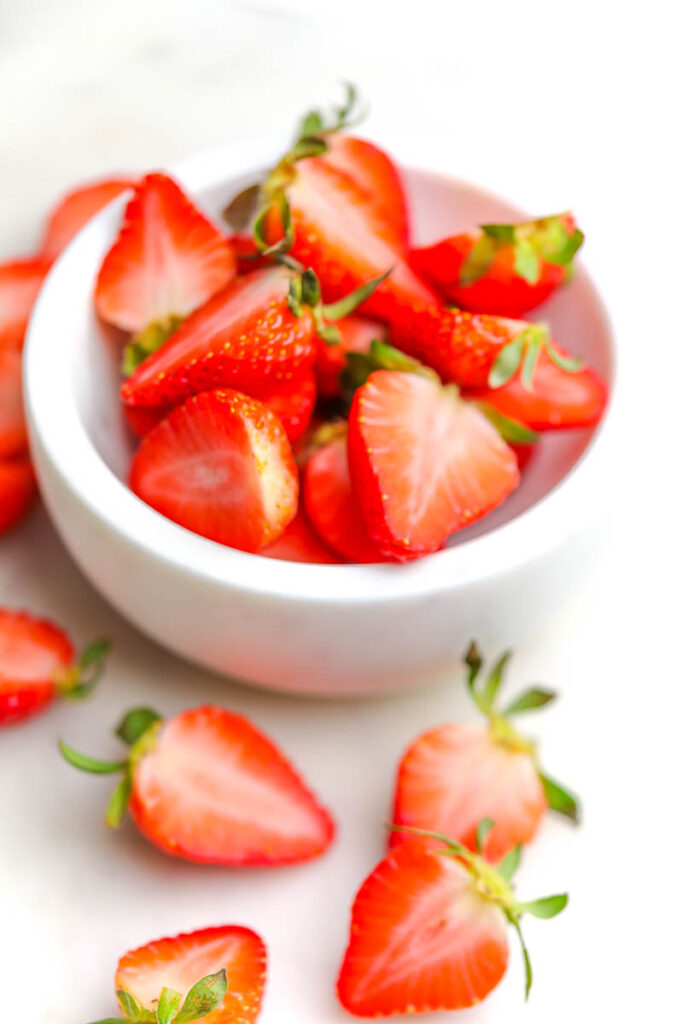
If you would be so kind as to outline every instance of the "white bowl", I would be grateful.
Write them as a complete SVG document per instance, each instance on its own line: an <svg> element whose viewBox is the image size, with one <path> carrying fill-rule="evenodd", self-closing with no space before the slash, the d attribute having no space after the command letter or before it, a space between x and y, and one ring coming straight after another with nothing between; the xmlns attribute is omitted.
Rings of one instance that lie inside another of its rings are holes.
<svg viewBox="0 0 683 1024"><path fill-rule="evenodd" d="M325 694L372 693L427 682L459 656L472 636L493 647L516 640L541 626L564 601L589 558L591 515L604 480L611 436L609 408L598 429L545 435L515 494L495 514L456 536L449 548L409 565L311 565L274 560L226 548L183 529L141 502L124 484L132 446L118 403L120 349L94 316L92 294L98 266L117 232L125 197L120 197L94 219L74 241L49 275L32 316L25 359L25 394L33 455L45 503L68 549L89 580L126 617L167 648L228 676L291 692ZM519 209L452 178L410 168L405 171L417 241L433 240L476 223L521 218ZM560 343L585 358L614 385L614 347L608 320L594 285L580 266L572 283L549 302L538 317L549 320ZM213 216L280 151L277 140L269 146L219 149L182 165L173 172Z"/></svg>

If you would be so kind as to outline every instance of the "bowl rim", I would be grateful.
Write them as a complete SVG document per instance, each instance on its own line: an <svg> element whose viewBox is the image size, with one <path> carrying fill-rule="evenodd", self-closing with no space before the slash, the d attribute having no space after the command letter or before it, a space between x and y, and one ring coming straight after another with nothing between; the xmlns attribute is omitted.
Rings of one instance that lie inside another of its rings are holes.
<svg viewBox="0 0 683 1024"><path fill-rule="evenodd" d="M540 499L512 519L483 534L410 563L371 565L325 565L283 561L232 549L198 535L169 520L140 500L114 473L98 453L84 427L74 401L55 401L55 395L69 395L78 333L60 335L59 308L67 294L77 286L88 250L96 251L127 201L128 191L111 202L73 240L51 269L34 307L27 334L24 364L25 403L30 439L40 480L42 455L74 498L121 540L171 567L212 584L264 597L286 597L302 601L344 603L402 602L446 590L458 590L511 572L574 537L583 526L605 474L614 427L614 405L618 368L613 326L601 293L582 260L578 271L589 283L610 349L610 399L585 449L565 476ZM283 150L283 140L272 139L219 146L171 166L169 172L192 193L249 175L272 162L272 154ZM505 198L449 174L442 156L424 167L402 159L401 146L391 148L401 167L476 191L483 198L516 206Z"/></svg>

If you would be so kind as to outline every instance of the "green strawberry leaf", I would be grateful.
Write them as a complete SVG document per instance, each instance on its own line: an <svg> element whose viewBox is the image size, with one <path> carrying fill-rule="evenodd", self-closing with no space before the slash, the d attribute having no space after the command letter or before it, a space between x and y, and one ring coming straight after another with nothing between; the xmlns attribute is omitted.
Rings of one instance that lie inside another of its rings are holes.
<svg viewBox="0 0 683 1024"><path fill-rule="evenodd" d="M341 335L339 329L333 325L325 325L323 324L317 328L317 335L328 345L339 345L341 341Z"/></svg>
<svg viewBox="0 0 683 1024"><path fill-rule="evenodd" d="M488 386L493 389L500 388L514 377L519 368L525 347L527 330L524 330L509 342L501 347L491 368L488 379Z"/></svg>
<svg viewBox="0 0 683 1024"><path fill-rule="evenodd" d="M335 109L338 127L342 127L347 124L358 103L358 94L356 86L352 83L348 82L343 82L346 91L345 102L339 107Z"/></svg>
<svg viewBox="0 0 683 1024"><path fill-rule="evenodd" d="M541 265L539 257L535 251L531 242L525 239L522 239L515 244L514 255L514 262L515 272L530 285L535 285L539 280L541 269Z"/></svg>
<svg viewBox="0 0 683 1024"><path fill-rule="evenodd" d="M298 275L290 279L287 300L288 307L291 313L297 318L301 316L303 312L303 288L301 279Z"/></svg>
<svg viewBox="0 0 683 1024"><path fill-rule="evenodd" d="M557 696L556 692L539 688L530 688L521 694L507 705L503 711L504 717L508 717L540 708L555 700Z"/></svg>
<svg viewBox="0 0 683 1024"><path fill-rule="evenodd" d="M392 272L395 268L391 267L384 273L366 283L336 302L331 304L322 306L322 314L326 320L338 320L349 315L363 302L372 295L375 290Z"/></svg>
<svg viewBox="0 0 683 1024"><path fill-rule="evenodd" d="M513 651L508 650L503 653L495 664L488 676L479 694L479 705L485 713L489 713L493 710L498 692L500 687L505 669Z"/></svg>
<svg viewBox="0 0 683 1024"><path fill-rule="evenodd" d="M191 988L186 997L181 1010L175 1019L175 1024L185 1024L205 1016L221 1005L225 997L227 989L227 971L223 969L216 973L205 977L199 981Z"/></svg>
<svg viewBox="0 0 683 1024"><path fill-rule="evenodd" d="M58 742L59 750L66 761L74 767L80 770L94 774L112 774L124 770L128 764L127 760L119 761L115 762L93 759L72 749L60 739Z"/></svg>
<svg viewBox="0 0 683 1024"><path fill-rule="evenodd" d="M583 361L577 358L563 355L553 344L549 343L546 346L546 350L549 357L558 367L568 372L577 372L584 366Z"/></svg>
<svg viewBox="0 0 683 1024"><path fill-rule="evenodd" d="M522 366L522 373L521 377L523 386L528 390L532 390L533 379L533 375L541 348L541 340L537 338L530 343L525 354Z"/></svg>
<svg viewBox="0 0 683 1024"><path fill-rule="evenodd" d="M507 244L514 244L517 236L517 226L514 224L485 224L480 226L482 232L488 237L500 243Z"/></svg>
<svg viewBox="0 0 683 1024"><path fill-rule="evenodd" d="M156 1018L157 1024L172 1024L180 1008L182 1000L182 995L172 989L164 987L161 992L156 1010Z"/></svg>
<svg viewBox="0 0 683 1024"><path fill-rule="evenodd" d="M536 444L539 439L539 434L529 428L525 424L504 415L491 405L484 401L476 400L476 405L498 431L502 438L506 441L513 444Z"/></svg>
<svg viewBox="0 0 683 1024"><path fill-rule="evenodd" d="M476 831L476 840L477 850L481 855L483 852L485 843L488 836L494 826L494 821L489 817L484 817L478 824Z"/></svg>
<svg viewBox="0 0 683 1024"><path fill-rule="evenodd" d="M257 211L260 192L260 184L254 184L240 191L231 201L222 213L223 220L235 231L244 231L249 227Z"/></svg>
<svg viewBox="0 0 683 1024"><path fill-rule="evenodd" d="M521 844L517 844L501 861L497 867L499 874L508 882L513 878L520 865L522 857L522 848Z"/></svg>
<svg viewBox="0 0 683 1024"><path fill-rule="evenodd" d="M568 902L568 894L559 894L519 904L518 909L537 918L544 919L550 919L556 916L563 911Z"/></svg>
<svg viewBox="0 0 683 1024"><path fill-rule="evenodd" d="M317 276L311 268L307 268L301 276L301 295L303 303L313 308L317 307L321 301L321 287Z"/></svg>
<svg viewBox="0 0 683 1024"><path fill-rule="evenodd" d="M129 746L133 746L148 729L156 722L161 720L161 716L151 708L145 707L139 707L127 712L115 730L115 734Z"/></svg>
<svg viewBox="0 0 683 1024"><path fill-rule="evenodd" d="M544 773L539 771L539 777L542 784L549 807L554 811L563 815L576 824L580 821L580 806L577 798L568 790Z"/></svg>
<svg viewBox="0 0 683 1024"><path fill-rule="evenodd" d="M483 233L469 252L460 269L458 284L462 287L471 286L486 274L494 259L499 247L496 240Z"/></svg>
<svg viewBox="0 0 683 1024"><path fill-rule="evenodd" d="M302 119L299 130L299 138L306 136L316 136L323 132L324 128L324 123L323 118L320 112L316 110L312 110Z"/></svg>
<svg viewBox="0 0 683 1024"><path fill-rule="evenodd" d="M133 1024L155 1024L156 1016L153 1011L147 1009L141 1006L133 996L125 990L122 989L117 991L117 997L121 1006L129 1021Z"/></svg>
<svg viewBox="0 0 683 1024"><path fill-rule="evenodd" d="M106 825L111 828L117 828L120 824L129 802L132 791L132 780L130 770L126 770L118 785L111 796L106 813L105 818Z"/></svg>
<svg viewBox="0 0 683 1024"><path fill-rule="evenodd" d="M533 981L533 977L530 959L528 951L522 933L518 918L508 914L508 919L512 925L516 932L520 943L524 962L525 972L525 999L528 1000Z"/></svg>

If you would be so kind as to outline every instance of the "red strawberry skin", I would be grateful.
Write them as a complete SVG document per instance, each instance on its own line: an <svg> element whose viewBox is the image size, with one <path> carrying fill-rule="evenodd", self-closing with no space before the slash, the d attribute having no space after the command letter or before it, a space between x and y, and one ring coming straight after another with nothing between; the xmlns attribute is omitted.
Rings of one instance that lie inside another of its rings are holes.
<svg viewBox="0 0 683 1024"><path fill-rule="evenodd" d="M379 552L387 558L405 562L439 549L451 533L473 523L501 503L520 482L516 456L485 417L473 405L462 401L454 390L442 387L436 381L410 373L377 370L355 394L349 418L349 461L351 480L367 529Z"/></svg>
<svg viewBox="0 0 683 1024"><path fill-rule="evenodd" d="M51 213L48 219L43 240L42 251L45 258L51 261L57 257L88 222L103 208L125 189L135 187L134 179L121 177L94 182L80 186L63 197Z"/></svg>
<svg viewBox="0 0 683 1024"><path fill-rule="evenodd" d="M22 521L34 503L37 493L35 477L29 458L19 458L8 460L0 460L0 535L12 528Z"/></svg>
<svg viewBox="0 0 683 1024"><path fill-rule="evenodd" d="M163 406L157 407L134 406L122 404L122 409L124 418L131 431L140 439L144 437L169 414L172 408Z"/></svg>
<svg viewBox="0 0 683 1024"><path fill-rule="evenodd" d="M315 358L314 323L309 309L305 306L299 318L289 310L286 300L292 273L282 266L256 272L229 285L185 321L156 352L149 356L122 385L121 396L125 404L151 406L171 406L200 391L220 386L227 386L248 393L286 384L312 367Z"/></svg>
<svg viewBox="0 0 683 1024"><path fill-rule="evenodd" d="M314 452L306 463L303 486L303 498L307 513L317 532L327 544L347 560L358 563L376 563L384 560L367 532L360 510L351 486L349 470L346 438L342 437L333 441Z"/></svg>
<svg viewBox="0 0 683 1024"><path fill-rule="evenodd" d="M0 351L5 347L22 347L25 331L33 305L51 264L41 257L31 259L14 261L0 265Z"/></svg>
<svg viewBox="0 0 683 1024"><path fill-rule="evenodd" d="M0 348L0 459L21 455L26 451L28 442L24 411L22 389L22 355L19 349L11 347Z"/></svg>
<svg viewBox="0 0 683 1024"><path fill-rule="evenodd" d="M319 394L323 397L338 397L340 393L340 375L346 366L346 357L349 352L367 352L373 340L387 340L387 331L385 325L362 317L350 316L337 321L335 325L341 334L339 344L327 344L322 338L317 338L317 354L315 368Z"/></svg>
<svg viewBox="0 0 683 1024"><path fill-rule="evenodd" d="M177 184L163 173L149 174L141 180L126 208L123 225L115 243L107 254L99 271L95 292L95 307L103 319L124 330L138 332L152 323L164 321L173 316L185 317L236 276L236 260L228 239L200 212Z"/></svg>
<svg viewBox="0 0 683 1024"><path fill-rule="evenodd" d="M539 431L568 428L594 426L600 419L608 401L608 392L605 382L589 367L583 367L578 372L569 373L556 366L545 351L541 351L535 368L531 390L526 388L521 379L520 370L508 383L497 389L483 389L472 393L472 397L485 401L504 415L520 421L532 429Z"/></svg>
<svg viewBox="0 0 683 1024"><path fill-rule="evenodd" d="M228 985L225 998L220 1006L202 1018L208 1024L252 1024L258 1018L266 976L267 958L266 949L260 937L249 928L232 925L204 929L170 938L162 938L125 954L118 962L115 978L116 991L127 991L146 1009L154 1011L162 989L166 987L180 993L184 998L191 987L202 978L226 968Z"/></svg>
<svg viewBox="0 0 683 1024"><path fill-rule="evenodd" d="M59 672L69 668L74 660L74 650L69 638L49 621L35 618L27 613L10 609L0 609L0 726L12 724L37 713L46 707L54 697L56 678Z"/></svg>
<svg viewBox="0 0 683 1024"><path fill-rule="evenodd" d="M481 820L488 817L495 823L486 839L483 852L489 860L496 862L518 844L524 845L532 839L547 811L547 802L533 757L528 751L513 750L494 739L489 728L470 724L457 723L432 729L421 736L406 750L399 767L394 804L393 823L400 826L442 833L477 852L476 829ZM409 843L425 844L425 840L400 831L392 831L389 844L393 848Z"/></svg>
<svg viewBox="0 0 683 1024"><path fill-rule="evenodd" d="M155 747L135 765L130 811L138 828L149 840L167 852L197 862L231 865L272 865L313 859L326 851L334 836L334 824L275 745L244 718L211 705L185 712L162 724Z"/></svg>
<svg viewBox="0 0 683 1024"><path fill-rule="evenodd" d="M353 905L349 943L337 982L338 996L345 1010L361 1018L468 1008L483 1000L504 976L508 960L506 921L502 908L482 898L475 890L471 876L458 860L407 844L395 850L379 864L362 885Z"/></svg>
<svg viewBox="0 0 683 1024"><path fill-rule="evenodd" d="M272 544L260 551L261 556L287 561L315 564L341 564L342 560L320 540L307 518L304 511L300 508L295 517L280 538Z"/></svg>
<svg viewBox="0 0 683 1024"><path fill-rule="evenodd" d="M129 479L130 487L142 500L173 521L214 541L247 551L257 551L277 539L297 512L298 478L288 439L278 418L262 403L237 392L226 389L200 393L173 411L144 437L131 465Z"/></svg>
<svg viewBox="0 0 683 1024"><path fill-rule="evenodd" d="M290 441L294 442L302 436L308 427L315 407L317 391L315 374L310 368L290 381L262 389L254 388L255 394L280 420Z"/></svg>

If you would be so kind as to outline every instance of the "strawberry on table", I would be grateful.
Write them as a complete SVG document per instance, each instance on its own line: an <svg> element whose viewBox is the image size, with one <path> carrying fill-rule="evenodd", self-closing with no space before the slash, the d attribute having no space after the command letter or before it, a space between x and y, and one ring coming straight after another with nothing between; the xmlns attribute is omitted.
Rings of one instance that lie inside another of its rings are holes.
<svg viewBox="0 0 683 1024"><path fill-rule="evenodd" d="M95 304L100 317L122 329L136 334L134 344L143 351L152 350L189 314L235 277L236 261L229 241L193 203L174 180L160 172L144 176L135 189L125 211L123 224L115 243L106 255L98 275L95 291Z"/></svg>
<svg viewBox="0 0 683 1024"><path fill-rule="evenodd" d="M511 882L522 853L519 847L496 870L482 857L447 837L437 836L435 849L405 845L391 852L364 881L353 904L349 942L337 983L338 996L345 1009L358 1017L376 1017L468 1008L477 1004L491 992L504 976L508 962L508 925L516 931L521 942L526 971L526 991L528 997L532 979L530 963L519 925L525 912L540 918L553 918L567 906L566 893L527 902L517 901ZM491 822L480 822L480 837L484 838Z"/></svg>
<svg viewBox="0 0 683 1024"><path fill-rule="evenodd" d="M465 402L454 385L443 386L435 375L422 367L415 372L375 370L354 395L349 420L348 450L352 486L370 537L383 557L399 561L411 560L439 549L452 533L476 521L501 503L520 482L516 457L486 416L472 403Z"/></svg>
<svg viewBox="0 0 683 1024"><path fill-rule="evenodd" d="M51 264L42 257L37 257L0 264L0 350L6 347L21 348L26 328L33 305Z"/></svg>
<svg viewBox="0 0 683 1024"><path fill-rule="evenodd" d="M439 291L448 302L472 311L514 317L522 316L548 299L554 291L571 277L573 258L582 244L584 237L569 212L518 224L483 224L480 230L451 237L432 245L411 251L411 264L419 274Z"/></svg>
<svg viewBox="0 0 683 1024"><path fill-rule="evenodd" d="M47 260L53 261L89 221L103 208L124 190L135 187L136 181L127 177L117 177L81 185L63 197L49 215L43 238L42 253Z"/></svg>
<svg viewBox="0 0 683 1024"><path fill-rule="evenodd" d="M394 802L393 823L406 828L392 832L390 842L392 846L425 842L412 834L411 828L447 834L472 850L476 850L478 825L483 818L490 818L495 823L483 841L483 854L491 861L498 861L519 844L526 844L534 837L549 807L576 822L579 812L576 797L541 771L535 744L517 732L511 721L514 716L545 706L557 696L552 691L536 688L526 690L500 711L495 704L509 652L500 658L485 681L478 683L482 660L473 644L466 656L469 691L477 707L486 716L486 724L455 723L434 728L421 735L406 751L399 766Z"/></svg>
<svg viewBox="0 0 683 1024"><path fill-rule="evenodd" d="M108 641L100 639L87 646L77 658L68 636L59 628L46 620L36 618L25 612L0 608L0 725L8 725L39 712L57 696L73 699L82 699L90 694L103 672L109 647Z"/></svg>
<svg viewBox="0 0 683 1024"><path fill-rule="evenodd" d="M298 500L298 477L289 442L281 422L263 403L235 391L218 389L197 394L173 411L144 437L131 465L129 480L130 487L140 498L159 512L184 527L218 542L247 551L257 551L278 539L296 513Z"/></svg>
<svg viewBox="0 0 683 1024"><path fill-rule="evenodd" d="M0 460L0 535L11 529L23 519L33 505L37 492L35 477L30 461L26 456L14 459Z"/></svg>
<svg viewBox="0 0 683 1024"><path fill-rule="evenodd" d="M325 398L338 397L340 393L340 375L346 368L348 352L368 352L373 340L385 341L387 337L386 325L358 316L350 316L338 321L336 325L341 338L337 344L328 344L319 338L315 367L315 372L320 396Z"/></svg>
<svg viewBox="0 0 683 1024"><path fill-rule="evenodd" d="M22 353L17 347L0 348L0 459L23 454L27 448L28 442L24 411L22 388Z"/></svg>
<svg viewBox="0 0 683 1024"><path fill-rule="evenodd" d="M107 814L107 824L117 826L127 808L142 835L166 852L195 862L228 865L275 865L311 859L325 852L334 836L334 823L274 743L246 719L210 704L163 720L147 707L128 712L116 732L131 748L129 757L115 762L92 760L59 743L65 759L77 768L97 774L123 772L123 777L112 797Z"/></svg>
<svg viewBox="0 0 683 1024"><path fill-rule="evenodd" d="M260 551L261 556L287 561L317 564L341 564L341 559L329 548L323 543L311 525L303 509L300 508L295 517L278 540Z"/></svg>
<svg viewBox="0 0 683 1024"><path fill-rule="evenodd" d="M266 978L267 955L263 940L251 929L234 925L207 928L169 938L158 939L127 953L119 960L115 976L116 993L123 1018L131 1024L145 1024L149 1021L161 1024L184 1024L200 1018L207 1024L253 1024L258 1017ZM114 1019L109 1018L96 1024L113 1024Z"/></svg>

